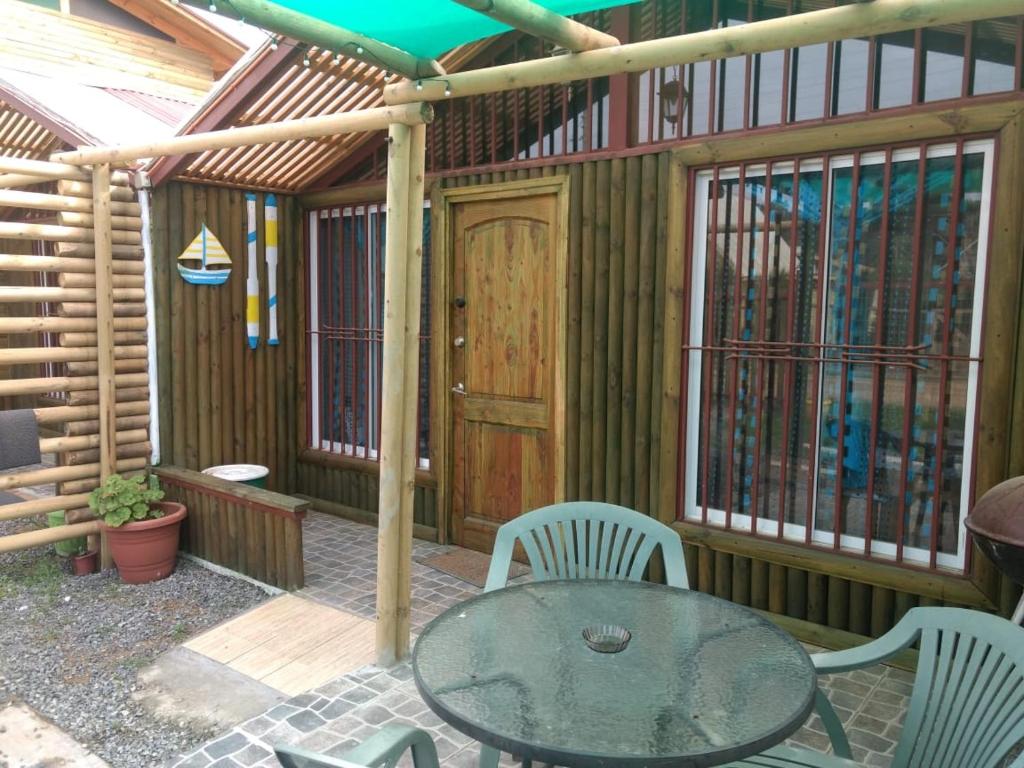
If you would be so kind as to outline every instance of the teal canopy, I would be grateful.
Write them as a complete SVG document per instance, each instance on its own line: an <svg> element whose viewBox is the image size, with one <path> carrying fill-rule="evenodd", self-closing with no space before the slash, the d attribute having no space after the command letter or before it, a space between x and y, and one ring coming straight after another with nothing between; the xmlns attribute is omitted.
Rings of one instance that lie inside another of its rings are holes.
<svg viewBox="0 0 1024 768"><path fill-rule="evenodd" d="M433 58L457 46L508 31L510 27L450 0L351 0L276 0L277 4L389 44L424 58ZM627 4L636 0L539 0L539 4L562 15L567 15Z"/></svg>

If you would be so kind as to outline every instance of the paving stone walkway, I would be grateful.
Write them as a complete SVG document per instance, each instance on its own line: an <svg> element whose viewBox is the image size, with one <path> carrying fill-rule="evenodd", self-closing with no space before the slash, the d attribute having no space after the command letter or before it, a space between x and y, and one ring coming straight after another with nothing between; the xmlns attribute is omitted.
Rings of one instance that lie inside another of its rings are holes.
<svg viewBox="0 0 1024 768"><path fill-rule="evenodd" d="M414 724L432 733L444 768L468 768L476 765L479 746L432 714L417 693L407 664L389 670L367 667L276 706L169 764L179 768L237 768L241 766L278 767L271 748L276 744L285 743L338 756L388 723ZM376 529L313 512L304 531L308 584L301 594L371 619L375 608ZM875 668L821 678L824 687L846 728L857 760L867 766L889 766L898 739L912 680L908 673L887 667ZM438 613L480 592L473 586L415 561L412 572L413 588L412 625L417 632ZM817 717L813 716L791 741L817 750L826 750L829 742ZM447 548L419 541L414 543L414 561Z"/></svg>

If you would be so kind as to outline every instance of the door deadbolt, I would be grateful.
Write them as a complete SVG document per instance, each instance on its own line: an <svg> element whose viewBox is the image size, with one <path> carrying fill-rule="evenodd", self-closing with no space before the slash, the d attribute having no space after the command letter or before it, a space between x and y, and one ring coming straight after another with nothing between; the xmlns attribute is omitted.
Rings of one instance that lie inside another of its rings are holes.
<svg viewBox="0 0 1024 768"><path fill-rule="evenodd" d="M456 296L453 301L455 307L460 308L460 309L465 307L467 303L465 297L461 296Z"/></svg>
<svg viewBox="0 0 1024 768"><path fill-rule="evenodd" d="M456 336L453 342L454 347L459 348L463 348L465 345L465 338L462 336Z"/></svg>

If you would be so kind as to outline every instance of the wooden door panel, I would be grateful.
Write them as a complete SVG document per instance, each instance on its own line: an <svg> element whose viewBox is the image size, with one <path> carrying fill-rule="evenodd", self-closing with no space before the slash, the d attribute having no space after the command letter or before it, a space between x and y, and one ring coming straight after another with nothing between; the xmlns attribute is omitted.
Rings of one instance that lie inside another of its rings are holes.
<svg viewBox="0 0 1024 768"><path fill-rule="evenodd" d="M472 519L479 523L491 523L497 526L516 517L524 511L550 503L552 492L552 479L548 465L549 442L544 430L532 430L486 423L467 423L466 457L468 486L467 499L467 520Z"/></svg>
<svg viewBox="0 0 1024 768"><path fill-rule="evenodd" d="M449 301L450 363L451 467L451 520L455 543L489 552L498 526L524 512L560 499L562 475L561 424L564 396L556 390L563 378L557 374L562 354L557 347L563 337L565 268L563 188L557 183L543 192L502 197L499 187L487 188L494 197L473 198L471 190L456 190L456 194L469 196L450 203L451 292L459 301ZM461 336L465 344L453 343Z"/></svg>
<svg viewBox="0 0 1024 768"><path fill-rule="evenodd" d="M506 218L485 221L465 229L466 328L467 348L465 383L467 392L506 398L544 399L547 388L546 364L549 291L545 283L550 255L550 223L546 221Z"/></svg>

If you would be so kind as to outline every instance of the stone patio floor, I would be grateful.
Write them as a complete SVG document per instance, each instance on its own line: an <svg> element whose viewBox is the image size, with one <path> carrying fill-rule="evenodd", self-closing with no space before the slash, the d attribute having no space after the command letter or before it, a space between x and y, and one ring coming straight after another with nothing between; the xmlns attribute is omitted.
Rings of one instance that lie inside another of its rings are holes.
<svg viewBox="0 0 1024 768"><path fill-rule="evenodd" d="M337 756L389 723L416 725L431 732L444 768L467 768L476 764L479 746L431 713L416 692L410 667L406 664L387 670L369 666L293 698L240 725L168 765L177 768L236 768L240 766L278 767L271 746L284 743ZM375 610L376 528L312 512L304 531L307 585L300 594L372 620ZM872 668L820 679L845 726L857 760L867 766L889 766L898 739L912 681L910 673L887 667ZM473 585L414 561L412 626L419 632L434 616L480 592ZM828 748L828 739L815 715L790 741L822 751ZM447 548L416 540L412 554L415 561Z"/></svg>

